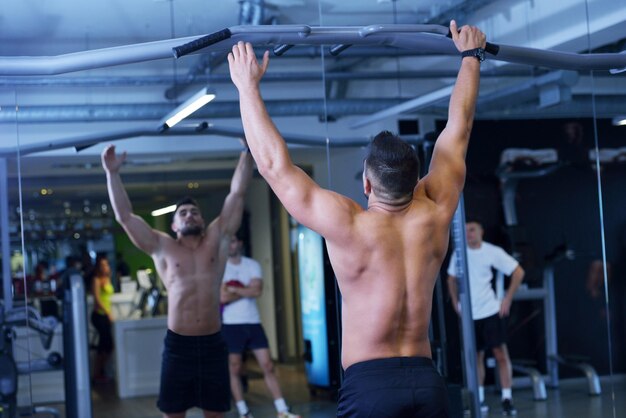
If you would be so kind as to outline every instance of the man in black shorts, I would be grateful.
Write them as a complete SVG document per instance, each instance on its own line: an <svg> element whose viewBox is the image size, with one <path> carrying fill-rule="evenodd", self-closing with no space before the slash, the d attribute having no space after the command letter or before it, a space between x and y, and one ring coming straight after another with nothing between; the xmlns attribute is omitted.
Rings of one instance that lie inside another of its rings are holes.
<svg viewBox="0 0 626 418"><path fill-rule="evenodd" d="M157 271L168 292L168 330L165 339L161 373L161 387L157 405L166 418L184 418L187 409L195 406L202 409L205 418L221 418L230 408L229 379L226 346L221 335L220 306L219 300L221 281L228 256L230 238L240 227L243 213L245 193L252 177L252 160L248 152L242 152L233 176L229 193L225 199L220 215L207 226L196 201L190 198L183 198L176 205L171 226L175 238L164 232L153 229L139 216L133 213L131 204L123 185L119 172L127 154L116 155L114 146L109 146L102 152L102 164L106 172L108 192L116 218L136 246L152 257ZM144 347L147 351L155 347Z"/></svg>
<svg viewBox="0 0 626 418"><path fill-rule="evenodd" d="M224 273L221 294L221 301L224 305L222 316L222 333L228 346L231 389L240 417L245 418L253 418L243 397L243 390L240 378L242 366L242 355L248 349L252 350L263 372L265 382L274 400L278 418L300 418L297 415L290 413L281 392L270 355L268 340L261 325L260 316L255 300L262 294L262 273L260 264L256 261L242 255L243 242L239 233L231 238L229 249L229 256Z"/></svg>
<svg viewBox="0 0 626 418"><path fill-rule="evenodd" d="M512 299L524 276L524 271L516 260L499 247L483 241L483 226L478 222L471 220L466 222L467 258L469 277L472 319L474 319L477 353L477 362L479 385L479 395L482 411L488 411L488 407L484 401L484 387L485 371L484 360L485 350L491 349L497 362L502 392L502 407L504 415L515 415L516 411L513 405L511 389L512 385L512 368L506 344L506 338L504 318L509 315ZM460 314L460 306L458 297L456 256L452 255L448 269L448 286L453 306L456 312ZM493 277L492 268L511 276L510 285L502 301L498 300L491 284Z"/></svg>
<svg viewBox="0 0 626 418"><path fill-rule="evenodd" d="M231 78L238 90L242 120L247 141L259 171L286 209L298 222L323 236L341 294L341 364L346 371L338 404L338 416L342 418L368 417L406 418L420 416L443 418L449 416L445 382L434 369L428 332L432 308L433 291L449 242L449 227L465 181L465 158L472 126L486 36L477 28L468 26L458 27L455 21L450 21L452 41L459 52L459 73L451 96L446 126L436 140L428 174L419 180L419 159L414 149L406 142L389 132L381 132L371 141L363 168L363 192L367 198L367 209L347 197L319 186L302 170L293 163L284 140L267 112L260 90L260 82L269 65L269 50L259 63L251 43L238 42L228 56ZM425 368L430 369L428 382L410 375ZM406 386L407 377L416 384Z"/></svg>

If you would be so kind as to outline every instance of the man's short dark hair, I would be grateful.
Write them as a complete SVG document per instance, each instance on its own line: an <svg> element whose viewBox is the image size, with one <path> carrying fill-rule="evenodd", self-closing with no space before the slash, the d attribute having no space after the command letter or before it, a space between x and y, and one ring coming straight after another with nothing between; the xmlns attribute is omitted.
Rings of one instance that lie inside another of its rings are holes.
<svg viewBox="0 0 626 418"><path fill-rule="evenodd" d="M481 227L484 225L481 219L477 217L473 216L466 216L465 223L467 224L471 223L475 223L481 226Z"/></svg>
<svg viewBox="0 0 626 418"><path fill-rule="evenodd" d="M180 206L185 205L192 205L198 208L199 208L199 204L196 200L189 196L185 196L177 201L175 205L176 207L174 213L175 214L176 214Z"/></svg>
<svg viewBox="0 0 626 418"><path fill-rule="evenodd" d="M366 158L366 173L369 177L375 192L379 195L394 200L412 194L418 180L420 165L419 159L413 147L398 136L388 131L382 131L371 140Z"/></svg>

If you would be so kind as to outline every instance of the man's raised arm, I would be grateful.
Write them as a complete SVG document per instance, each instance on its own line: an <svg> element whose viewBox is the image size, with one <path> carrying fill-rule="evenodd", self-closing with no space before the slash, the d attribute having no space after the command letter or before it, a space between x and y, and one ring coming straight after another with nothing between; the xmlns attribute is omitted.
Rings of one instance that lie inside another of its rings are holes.
<svg viewBox="0 0 626 418"><path fill-rule="evenodd" d="M245 195L251 181L253 168L253 162L249 152L246 150L241 152L239 160L231 181L230 191L224 202L219 218L222 233L230 238L239 228L241 224L243 214Z"/></svg>
<svg viewBox="0 0 626 418"><path fill-rule="evenodd" d="M268 114L260 92L259 83L268 66L269 56L267 51L260 66L251 44L239 42L228 56L231 77L239 92L241 115L247 142L260 174L264 177L287 210L296 220L328 238L341 238L340 234L348 229L335 227L339 223L348 227L351 223L353 216L360 208L356 203L338 194L321 188L305 173L292 162L285 142ZM334 222L327 222L330 218Z"/></svg>
<svg viewBox="0 0 626 418"><path fill-rule="evenodd" d="M131 240L137 247L148 254L154 253L158 247L159 243L159 234L150 227L143 219L132 212L132 206L124 187L120 176L119 171L126 157L126 152L120 156L116 156L115 151L115 146L111 145L106 147L101 156L103 167L106 173L109 198L114 211L117 222L121 224Z"/></svg>
<svg viewBox="0 0 626 418"><path fill-rule="evenodd" d="M445 206L452 212L456 207L465 179L465 158L471 132L479 86L480 66L480 61L472 55L461 59L461 67L450 99L448 120L445 128L438 138L435 145L428 175L424 179L427 195L438 204ZM485 35L475 27L463 26L459 32L455 21L451 21L450 28L453 40L458 50L462 52L485 47L486 43Z"/></svg>

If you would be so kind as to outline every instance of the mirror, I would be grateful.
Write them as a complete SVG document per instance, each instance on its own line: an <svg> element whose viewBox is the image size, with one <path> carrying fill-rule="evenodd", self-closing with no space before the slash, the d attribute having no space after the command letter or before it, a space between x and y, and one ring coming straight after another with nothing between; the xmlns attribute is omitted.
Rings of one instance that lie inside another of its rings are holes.
<svg viewBox="0 0 626 418"><path fill-rule="evenodd" d="M623 113L620 108L611 106L624 90L626 80L623 76L623 72L613 71L609 74L599 71L591 71L586 74L592 93L592 113L594 117L592 126L584 126L581 135L586 143L593 141L593 146L589 152L588 157L593 164L595 178L597 182L598 192L594 197L598 203L601 252L594 253L590 261L585 284L586 294L592 308L586 320L595 324L607 337L607 344L603 346L604 356L603 368L607 377L602 380L604 393L614 397L621 389L618 378L624 369L624 358L619 354L626 343L624 316L623 311L625 294L624 287L624 263L623 256L626 249L626 224L621 206L621 201L625 171L623 139L625 135L623 118ZM604 43L601 34L592 34L587 40L589 50L607 52L623 50L623 40L611 43ZM601 19L604 14L601 8L589 10L589 20L593 22ZM611 413L619 415L625 409L616 401L611 404Z"/></svg>
<svg viewBox="0 0 626 418"><path fill-rule="evenodd" d="M147 278L147 286L160 286L151 259L136 249L113 218L99 155L107 144L114 143L118 152L129 153L121 175L136 213L158 230L170 232L170 214L153 216L152 211L172 204L181 196L190 195L198 200L207 221L219 214L241 147L238 137L242 135L237 93L229 77L225 54L203 53L176 59L136 62L125 56L122 65L81 69L52 76L11 77L9 81L20 95L20 125L1 124L1 128L20 132L20 159L14 158L10 173L11 193L17 194L17 180L21 180L23 201L13 198L9 202L24 213L24 273L28 280L26 302L37 310L63 318L64 311L53 295L61 286L60 277L68 262L74 263L84 277L87 298L86 341L90 372L82 376L93 393L111 393L123 399L158 394L160 349L137 357L136 347L162 346L165 321L162 316L165 308L142 305L140 277ZM21 38L13 45L2 45L2 56L53 56L85 51L87 61L95 62L94 50L205 34L241 24L318 24L319 17L317 1L282 7L261 2L224 2L208 7L204 1L142 1L116 8L100 0L86 8L74 2L48 6L37 21L40 25L37 43ZM299 321L296 278L292 274L288 218L263 180L255 174L247 196L245 223L250 230L249 255L261 262L266 288L258 303L273 359L301 365L301 355L304 350ZM321 126L318 120L323 94L319 48L301 47L282 57L274 57L263 85L264 97L278 127L287 137L308 134L302 126ZM113 324L111 329L115 346L103 372L97 373L99 336L91 320L93 305L90 289L92 268L99 256L107 256L114 293L112 297ZM32 373L32 382L19 390L33 395L29 405L51 405L70 416L74 413L63 402L63 371ZM161 136L157 134L161 118L205 85L218 95L214 101ZM295 145L291 151L294 161L323 184L328 180L327 153L323 146L311 148ZM16 27L27 24L28 10L20 6L1 15ZM51 350L32 347L29 355L43 359L64 341L61 327L57 328ZM99 395L89 399L97 411ZM144 320L147 330L132 326ZM307 390L293 397L308 398ZM127 415L122 405L118 415Z"/></svg>
<svg viewBox="0 0 626 418"><path fill-rule="evenodd" d="M36 17L21 3L0 13L9 41L0 47L2 57L62 55L82 51L93 65L55 75L14 75L4 80L10 87L0 92L2 149L6 149L8 200L8 245L3 245L3 259L10 258L13 291L25 305L63 317L62 307L51 296L59 290L68 255L78 258L86 272L100 252L108 256L119 318L113 328L144 316L159 318L163 305L136 312L136 293L139 273L153 268L151 260L130 243L112 215L99 155L108 142L129 153L122 174L135 211L160 230L169 231L169 214L155 217L150 214L187 194L199 199L205 219L214 218L226 194L240 148L241 127L236 89L231 84L224 53L203 53L151 61L126 58L119 65L99 67L92 50L207 34L239 25L299 24L328 26L386 24L447 24L451 17L480 26L495 43L572 52L618 52L623 50L623 4L601 0L588 10L585 2L569 1L549 6L532 2L494 2L478 6L463 1L415 3L404 0L342 3L298 0L219 2L142 0L118 6L99 0L86 5L73 2L46 5ZM513 378L516 406L527 415L550 414L564 403L557 393L576 393L582 400L570 407L592 414L612 403L612 375L623 373L623 360L619 355L624 344L622 264L624 222L620 202L622 129L609 123L618 113L625 77L604 72L564 71L488 60L482 66L481 89L469 153L465 195L466 214L484 218L485 239L506 249L521 261L527 275L507 322L511 358L519 361ZM331 45L295 47L272 59L261 88L271 116L289 143L291 158L322 186L346 195L366 207L362 191L363 142L385 128L413 141L425 166L434 140L446 122L448 96L394 113L395 108L453 84L459 64L457 58L382 46L351 47L330 56ZM294 366L302 383L301 354L308 353L302 323L296 226L260 177L256 174L247 196L247 222L251 232L248 253L262 264L266 288L258 303L273 358ZM458 318L451 307L445 283L447 259L442 268L433 314L433 358L451 385L465 386ZM28 395L21 405L54 405L63 410L60 371L31 374L18 393ZM156 134L163 117L205 85L218 97L166 134ZM106 372L118 380L120 369L139 375L150 368L148 358L133 362L116 350ZM28 356L39 361L62 347L62 331L58 328L50 350L41 350L39 336L29 337ZM495 412L500 408L495 360L487 360L487 402ZM153 386L105 386L122 397L155 392L157 371L143 380ZM530 375L519 370L536 368L547 384L547 402L536 402ZM554 332L546 334L546 300L534 297L544 291L554 296ZM583 378L584 364L592 366L603 390L600 397L586 397L596 381ZM549 340L563 358L556 370L547 348ZM322 146L301 146L301 136L314 137ZM310 397L294 391L303 412ZM157 347L163 342L157 331L146 338ZM95 330L89 327L88 346L97 346ZM552 273L554 291L545 290L546 274ZM45 148L47 143L66 144L58 149ZM149 287L159 280L147 273ZM512 183L510 173L525 173ZM136 336L128 344L146 343ZM92 367L96 349L89 349ZM561 392L549 390L558 381ZM590 157L597 148L600 162Z"/></svg>

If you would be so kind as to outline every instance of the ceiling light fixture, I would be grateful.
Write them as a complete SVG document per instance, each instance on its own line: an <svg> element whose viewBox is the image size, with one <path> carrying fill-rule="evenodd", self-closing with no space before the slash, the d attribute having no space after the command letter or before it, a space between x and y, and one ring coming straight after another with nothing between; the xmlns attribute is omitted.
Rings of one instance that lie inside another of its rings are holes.
<svg viewBox="0 0 626 418"><path fill-rule="evenodd" d="M176 209L176 205L172 205L165 207L152 211L151 214L153 217L157 217L168 213L174 212Z"/></svg>
<svg viewBox="0 0 626 418"><path fill-rule="evenodd" d="M199 91L184 102L178 106L161 120L161 128L170 128L174 126L182 120L190 115L217 97L213 92L209 91L209 87L204 87Z"/></svg>
<svg viewBox="0 0 626 418"><path fill-rule="evenodd" d="M626 126L626 115L620 115L622 116L617 116L613 118L612 123L615 126Z"/></svg>

